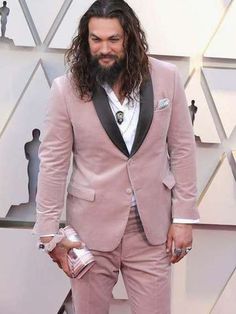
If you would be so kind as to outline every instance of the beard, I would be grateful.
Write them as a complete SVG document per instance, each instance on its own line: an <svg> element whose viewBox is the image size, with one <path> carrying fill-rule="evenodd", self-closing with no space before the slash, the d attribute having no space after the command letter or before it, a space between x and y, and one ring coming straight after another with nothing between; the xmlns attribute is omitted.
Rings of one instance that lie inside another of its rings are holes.
<svg viewBox="0 0 236 314"><path fill-rule="evenodd" d="M117 81L125 66L125 58L119 58L116 56L109 54L103 55L105 54L102 54L98 56L91 56L90 61L89 70L91 74L92 79L95 79L97 83L101 85L105 84L105 83L112 87ZM109 58L115 62L110 66L102 66L98 61L103 58Z"/></svg>

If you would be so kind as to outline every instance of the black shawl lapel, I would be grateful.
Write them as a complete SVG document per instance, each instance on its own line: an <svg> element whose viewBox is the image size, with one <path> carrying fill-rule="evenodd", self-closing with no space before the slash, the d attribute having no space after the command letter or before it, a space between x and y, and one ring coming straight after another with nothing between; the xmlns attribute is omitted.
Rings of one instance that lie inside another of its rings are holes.
<svg viewBox="0 0 236 314"><path fill-rule="evenodd" d="M148 78L146 81L141 84L140 93L140 111L139 118L134 141L132 148L130 157L132 157L138 150L142 144L148 132L152 122L153 117L154 105L154 97L151 77L150 74Z"/></svg>
<svg viewBox="0 0 236 314"><path fill-rule="evenodd" d="M98 117L101 123L107 134L111 140L118 148L122 153L128 157L129 157L129 153L127 149L126 145L120 132L119 128L116 123L115 119L109 104L107 96L105 90L101 87L97 85L97 87L92 98Z"/></svg>

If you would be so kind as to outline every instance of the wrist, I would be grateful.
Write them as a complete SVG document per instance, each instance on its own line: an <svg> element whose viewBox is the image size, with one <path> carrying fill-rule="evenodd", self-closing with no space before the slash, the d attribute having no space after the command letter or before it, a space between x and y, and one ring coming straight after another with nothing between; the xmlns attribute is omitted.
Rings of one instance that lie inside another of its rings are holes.
<svg viewBox="0 0 236 314"><path fill-rule="evenodd" d="M180 227L186 227L187 226L192 227L192 224L182 223L172 223L172 225Z"/></svg>
<svg viewBox="0 0 236 314"><path fill-rule="evenodd" d="M39 249L44 251L48 253L54 250L58 243L60 243L65 236L64 233L59 231L59 233L52 237L51 236L47 237L40 237L40 243L38 243L38 247ZM42 243L41 241L42 239Z"/></svg>
<svg viewBox="0 0 236 314"><path fill-rule="evenodd" d="M40 238L40 242L45 243L46 243L50 242L53 238L53 236L41 236Z"/></svg>

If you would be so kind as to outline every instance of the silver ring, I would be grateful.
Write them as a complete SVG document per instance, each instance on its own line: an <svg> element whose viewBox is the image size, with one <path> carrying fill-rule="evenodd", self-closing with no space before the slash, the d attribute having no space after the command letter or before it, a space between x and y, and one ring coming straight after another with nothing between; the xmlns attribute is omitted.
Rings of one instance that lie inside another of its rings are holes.
<svg viewBox="0 0 236 314"><path fill-rule="evenodd" d="M174 253L176 256L180 256L182 253L182 249L180 248L176 248L174 249Z"/></svg>
<svg viewBox="0 0 236 314"><path fill-rule="evenodd" d="M193 247L187 247L185 250L185 252L186 254L190 252L192 248Z"/></svg>

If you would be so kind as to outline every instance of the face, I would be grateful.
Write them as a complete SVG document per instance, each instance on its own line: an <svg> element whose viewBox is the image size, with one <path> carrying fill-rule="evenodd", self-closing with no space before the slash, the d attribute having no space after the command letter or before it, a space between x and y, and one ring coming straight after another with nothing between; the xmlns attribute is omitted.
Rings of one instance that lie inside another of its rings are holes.
<svg viewBox="0 0 236 314"><path fill-rule="evenodd" d="M104 68L110 68L115 62L120 60L124 58L124 32L122 26L117 18L102 18L92 17L89 22L88 26L89 30L89 36L88 40L89 42L90 52L92 56L97 58L100 66Z"/></svg>

